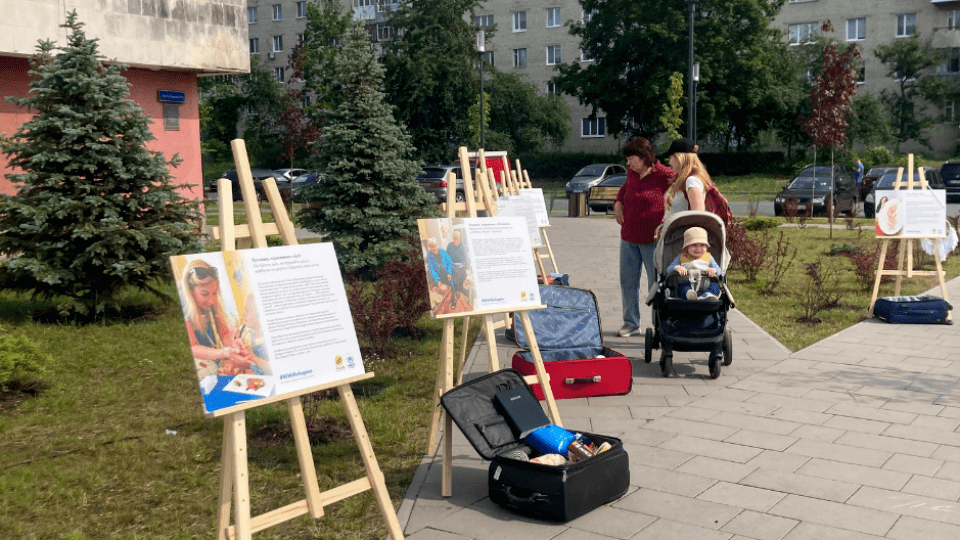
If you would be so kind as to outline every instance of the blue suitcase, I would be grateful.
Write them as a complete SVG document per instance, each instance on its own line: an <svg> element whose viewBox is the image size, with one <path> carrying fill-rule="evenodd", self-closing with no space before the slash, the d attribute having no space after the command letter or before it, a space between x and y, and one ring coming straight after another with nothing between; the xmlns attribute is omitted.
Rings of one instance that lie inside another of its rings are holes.
<svg viewBox="0 0 960 540"><path fill-rule="evenodd" d="M899 296L879 298L875 303L873 312L875 316L890 323L907 324L952 324L951 320L947 319L952 306L942 298L931 296Z"/></svg>

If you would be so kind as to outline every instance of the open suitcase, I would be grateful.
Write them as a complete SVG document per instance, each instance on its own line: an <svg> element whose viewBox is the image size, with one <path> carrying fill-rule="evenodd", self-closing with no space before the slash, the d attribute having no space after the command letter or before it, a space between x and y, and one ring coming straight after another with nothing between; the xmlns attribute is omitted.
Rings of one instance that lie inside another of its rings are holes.
<svg viewBox="0 0 960 540"><path fill-rule="evenodd" d="M596 297L590 290L576 288L553 286L540 286L541 302L549 307L539 310L529 310L528 313L555 399L565 399L626 394L632 389L632 363L626 356L602 345L601 327ZM525 350L515 353L511 366L523 375L532 375L536 373L531 351ZM516 346L528 349L529 343L519 316L515 312L513 322ZM544 399L540 384L531 386L538 399Z"/></svg>
<svg viewBox="0 0 960 540"><path fill-rule="evenodd" d="M903 296L878 298L875 303L873 312L875 316L890 323L909 324L952 324L952 321L947 318L953 307L941 297L924 295L922 296Z"/></svg>
<svg viewBox="0 0 960 540"><path fill-rule="evenodd" d="M588 433L583 434L597 444L610 443L611 448L592 457L559 465L545 465L508 457L519 452L535 457L536 451L518 438L518 434L494 402L498 393L516 389L531 390L518 372L510 368L485 375L454 388L441 396L441 404L472 445L483 458L491 461L488 471L488 488L491 501L516 512L553 520L566 521L574 519L606 503L622 497L629 488L629 458L618 438ZM538 410L532 412L545 416L532 395L529 400Z"/></svg>

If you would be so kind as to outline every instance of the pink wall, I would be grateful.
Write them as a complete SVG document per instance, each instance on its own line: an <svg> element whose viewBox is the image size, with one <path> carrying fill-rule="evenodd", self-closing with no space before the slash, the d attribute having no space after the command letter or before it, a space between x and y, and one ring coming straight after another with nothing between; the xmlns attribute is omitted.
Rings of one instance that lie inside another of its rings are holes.
<svg viewBox="0 0 960 540"><path fill-rule="evenodd" d="M151 127L156 139L148 144L148 148L162 152L168 160L177 152L183 160L180 166L172 169L175 184L188 183L192 187L182 191L185 197L202 200L202 171L199 127L197 77L195 73L179 71L150 70L134 68L123 73L131 85L131 98L139 104L152 119ZM0 133L14 134L17 128L32 116L26 109L19 108L2 98L9 96L26 96L29 90L28 59L0 56ZM165 131L163 127L163 108L157 97L157 90L166 90L184 92L186 98L185 103L179 105L179 131ZM17 191L5 175L13 171L8 165L8 157L0 154L0 193L13 194Z"/></svg>

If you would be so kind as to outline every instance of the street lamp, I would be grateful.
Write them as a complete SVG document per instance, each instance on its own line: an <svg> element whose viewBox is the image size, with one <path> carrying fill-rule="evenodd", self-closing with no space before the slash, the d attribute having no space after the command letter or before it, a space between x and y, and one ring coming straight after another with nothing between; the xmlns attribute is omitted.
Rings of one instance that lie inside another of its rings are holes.
<svg viewBox="0 0 960 540"><path fill-rule="evenodd" d="M480 149L483 149L485 144L484 135L485 135L484 120L484 101L483 78L483 59L485 51L485 31L481 28L476 34L476 49L478 53L478 59L480 83L480 115L479 119L480 125Z"/></svg>
<svg viewBox="0 0 960 540"><path fill-rule="evenodd" d="M687 137L692 140L694 137L694 79L694 17L696 0L687 0L689 11L689 79L688 110Z"/></svg>
<svg viewBox="0 0 960 540"><path fill-rule="evenodd" d="M700 63L696 62L694 65L692 80L694 84L693 99L693 107L692 137L689 137L693 140L694 144L697 144L697 130L696 126L697 122L697 88L700 78Z"/></svg>

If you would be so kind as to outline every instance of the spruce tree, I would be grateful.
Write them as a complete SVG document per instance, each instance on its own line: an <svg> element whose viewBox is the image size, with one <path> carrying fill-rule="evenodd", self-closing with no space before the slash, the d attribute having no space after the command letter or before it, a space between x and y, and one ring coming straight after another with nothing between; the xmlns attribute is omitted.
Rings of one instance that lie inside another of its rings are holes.
<svg viewBox="0 0 960 540"><path fill-rule="evenodd" d="M333 60L333 80L343 98L334 108L320 109L318 121L323 127L322 137L315 144L324 181L309 189L305 196L311 204L297 215L302 226L322 234L335 244L341 268L346 271L358 270L367 275L388 261L402 257L410 249L405 237L417 235L416 219L437 215L436 201L419 187L415 177L421 169L420 163L412 159L414 149L404 128L397 123L380 89L385 75L371 48L368 35L361 25L353 25L344 37L342 47Z"/></svg>
<svg viewBox="0 0 960 540"><path fill-rule="evenodd" d="M41 42L31 64L30 93L24 98L7 97L9 101L36 114L11 136L0 141L0 148L19 173L7 175L20 192L0 197L0 283L4 288L32 292L41 297L66 297L69 307L90 315L99 314L126 286L152 290L150 279L169 276L168 256L196 249L200 223L198 205L177 193L168 168L180 162L176 155L168 162L160 152L146 150L145 143L153 139L147 115L129 96L129 86L119 64L104 65L98 55L97 40L87 38L74 11L63 26L70 30L66 45L57 47L49 41Z"/></svg>

